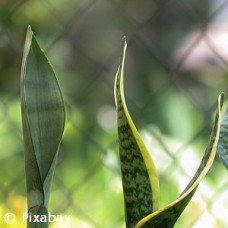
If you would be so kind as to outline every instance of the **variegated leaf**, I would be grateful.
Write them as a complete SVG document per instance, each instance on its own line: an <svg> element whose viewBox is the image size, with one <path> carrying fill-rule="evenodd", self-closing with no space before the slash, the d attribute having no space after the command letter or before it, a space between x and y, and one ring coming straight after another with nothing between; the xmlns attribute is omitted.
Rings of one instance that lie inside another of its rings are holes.
<svg viewBox="0 0 228 228"><path fill-rule="evenodd" d="M219 140L218 149L218 153L221 158L223 162L225 167L228 169L228 108L227 108L225 113L223 114L221 123L221 127Z"/></svg>
<svg viewBox="0 0 228 228"><path fill-rule="evenodd" d="M122 181L124 196L125 211L126 227L135 227L138 221L149 214L158 209L159 199L159 185L155 167L150 155L143 142L131 118L126 105L124 93L124 84L123 80L124 74L124 64L127 45L125 37L122 42L122 52L120 64L115 81L115 98L118 116L118 128L119 146L121 166Z"/></svg>
<svg viewBox="0 0 228 228"><path fill-rule="evenodd" d="M177 220L191 199L195 192L202 178L206 175L210 168L214 160L216 153L218 145L220 128L221 116L221 112L223 101L224 94L220 94L218 100L217 112L215 119L214 126L212 130L208 146L206 149L204 156L199 167L194 176L186 188L179 197L175 201L163 208L147 216L140 221L139 222L136 227L139 228L141 227L146 228L159 228L163 227L170 228L174 227Z"/></svg>

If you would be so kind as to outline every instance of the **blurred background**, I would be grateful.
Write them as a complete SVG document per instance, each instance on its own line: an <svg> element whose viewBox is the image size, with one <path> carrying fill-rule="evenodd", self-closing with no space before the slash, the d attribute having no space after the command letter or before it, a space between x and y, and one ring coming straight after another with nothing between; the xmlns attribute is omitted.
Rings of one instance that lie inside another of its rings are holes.
<svg viewBox="0 0 228 228"><path fill-rule="evenodd" d="M173 201L180 194L196 171L208 142L214 118L217 99L220 92L227 92L228 84L228 0L143 0L76 0L0 0L0 7L0 220L0 227L26 227L22 221L21 214L26 211L26 197L24 163L19 91L20 83L20 69L25 35L28 24L30 24L42 48L46 53L56 72L65 100L67 112L67 120L51 192L50 213L60 215L71 215L71 220L69 225L59 223L51 224L50 227L115 228L124 227L124 216L123 199L119 163L115 107L113 93L113 84L119 61L121 38L126 35L128 43L125 84L127 105L134 121L141 133L153 157L159 174L161 189L161 207ZM228 183L227 172L218 155L212 168L197 190L193 199L178 221L176 227L195 228L228 227L227 215L228 211ZM4 215L8 211L16 214L16 224L5 224Z"/></svg>

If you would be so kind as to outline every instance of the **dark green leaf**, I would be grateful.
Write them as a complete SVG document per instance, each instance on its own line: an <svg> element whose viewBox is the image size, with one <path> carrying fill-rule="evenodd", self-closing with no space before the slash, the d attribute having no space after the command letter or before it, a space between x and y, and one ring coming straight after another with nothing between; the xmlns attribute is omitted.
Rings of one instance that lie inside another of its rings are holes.
<svg viewBox="0 0 228 228"><path fill-rule="evenodd" d="M155 167L150 155L143 142L129 114L126 104L124 94L123 80L124 74L124 64L127 44L125 39L123 39L122 46L122 52L120 64L116 77L115 84L115 98L118 115L118 129L119 145L121 165L122 180L124 195L126 225L126 227L135 227L138 221L149 214L158 209L159 199L159 185Z"/></svg>
<svg viewBox="0 0 228 228"><path fill-rule="evenodd" d="M220 133L218 148L218 153L222 160L226 168L228 169L228 108L222 117Z"/></svg>
<svg viewBox="0 0 228 228"><path fill-rule="evenodd" d="M63 99L55 74L51 66L44 53L40 48L32 32L30 27L28 27L23 57L21 75L21 99L22 121L23 132L25 152L25 162L26 178L28 198L28 209L43 205L48 208L50 188L59 146L63 133L65 118L65 113Z"/></svg>
<svg viewBox="0 0 228 228"><path fill-rule="evenodd" d="M210 168L214 160L216 154L219 138L220 127L221 117L221 112L223 101L224 94L221 94L218 99L218 103L216 116L214 126L212 130L211 135L208 146L206 149L204 156L199 167L194 176L186 188L182 193L179 198L170 204L163 208L151 214L144 218L138 223L136 227L151 228L151 227L156 228L164 227L168 228L172 228L183 211L191 199L195 192L202 178L206 175Z"/></svg>

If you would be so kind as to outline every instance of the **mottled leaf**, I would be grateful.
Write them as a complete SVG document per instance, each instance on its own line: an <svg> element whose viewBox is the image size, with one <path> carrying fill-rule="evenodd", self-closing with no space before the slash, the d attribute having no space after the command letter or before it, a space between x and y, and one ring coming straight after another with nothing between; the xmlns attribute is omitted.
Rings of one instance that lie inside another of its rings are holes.
<svg viewBox="0 0 228 228"><path fill-rule="evenodd" d="M125 38L122 40L122 52L120 64L115 81L115 98L118 115L118 128L119 146L121 166L122 181L124 196L125 211L126 227L135 227L138 221L149 214L158 209L159 199L159 185L155 167L151 158L151 157L142 140L130 116L126 105L124 93L124 84L123 80L124 74L124 64L127 44Z"/></svg>
<svg viewBox="0 0 228 228"><path fill-rule="evenodd" d="M214 160L216 154L219 138L220 127L221 117L221 112L223 101L224 94L220 94L218 99L218 103L214 126L212 130L208 146L206 149L204 156L199 167L194 176L188 185L179 197L175 201L163 208L147 216L140 221L139 222L136 227L151 228L151 227L155 228L159 228L164 227L169 228L173 227L179 217L191 199L199 184L202 179L208 172Z"/></svg>
<svg viewBox="0 0 228 228"><path fill-rule="evenodd" d="M228 109L226 109L226 111L223 115L222 117L221 124L220 134L218 148L218 153L222 160L226 168L228 169Z"/></svg>
<svg viewBox="0 0 228 228"><path fill-rule="evenodd" d="M44 53L40 48L29 26L27 32L22 63L21 76L21 101L22 121L25 155L25 162L26 180L28 199L28 209L32 211L40 211L40 208L46 207L47 212L49 198L50 188L59 146L61 140L64 127L65 115L64 105L62 96L55 74L51 66Z"/></svg>

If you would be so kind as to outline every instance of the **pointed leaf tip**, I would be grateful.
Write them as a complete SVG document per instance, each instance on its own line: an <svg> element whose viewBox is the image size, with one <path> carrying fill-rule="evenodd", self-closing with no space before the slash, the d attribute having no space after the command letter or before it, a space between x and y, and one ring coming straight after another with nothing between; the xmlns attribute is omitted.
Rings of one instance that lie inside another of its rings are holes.
<svg viewBox="0 0 228 228"><path fill-rule="evenodd" d="M127 46L127 41L126 36L123 36L121 46L123 47L121 48L126 48Z"/></svg>
<svg viewBox="0 0 228 228"><path fill-rule="evenodd" d="M117 109L117 115L120 159L121 165L122 181L124 196L126 227L134 227L140 219L158 209L159 199L159 185L155 167L151 157L135 126L133 121L128 111L124 94L124 66L127 44L126 39L124 36L121 43L122 49L120 62L115 81L115 86L114 90Z"/></svg>
<svg viewBox="0 0 228 228"><path fill-rule="evenodd" d="M220 104L222 105L224 100L224 92L223 92L219 94L219 96L218 100L220 100Z"/></svg>
<svg viewBox="0 0 228 228"><path fill-rule="evenodd" d="M30 40L33 35L33 33L30 25L28 25L26 36L26 42L28 38L30 38Z"/></svg>
<svg viewBox="0 0 228 228"><path fill-rule="evenodd" d="M28 25L28 26L27 30L31 30L31 25Z"/></svg>
<svg viewBox="0 0 228 228"><path fill-rule="evenodd" d="M47 207L51 183L59 146L63 132L65 120L65 112L62 94L56 77L53 69L44 53L40 47L31 29L31 26L28 26L22 63L21 78L21 100L22 122L25 151L25 164L27 184L27 191L29 195L34 189L37 190L35 197L28 201L28 208L30 208L34 205L34 201L39 193L43 194L40 198L46 202L43 202Z"/></svg>
<svg viewBox="0 0 228 228"><path fill-rule="evenodd" d="M221 115L221 111L223 103L224 95L225 94L221 93L218 98L217 112L215 118L214 125L212 130L210 139L204 155L201 161L200 165L195 174L185 189L177 199L170 204L163 208L162 208L155 212L143 218L136 226L137 228L146 227L152 227L157 228L162 227L166 227L170 228L174 226L177 220L193 196L198 186L202 179L208 172L213 163L216 154L218 143L220 128Z"/></svg>

